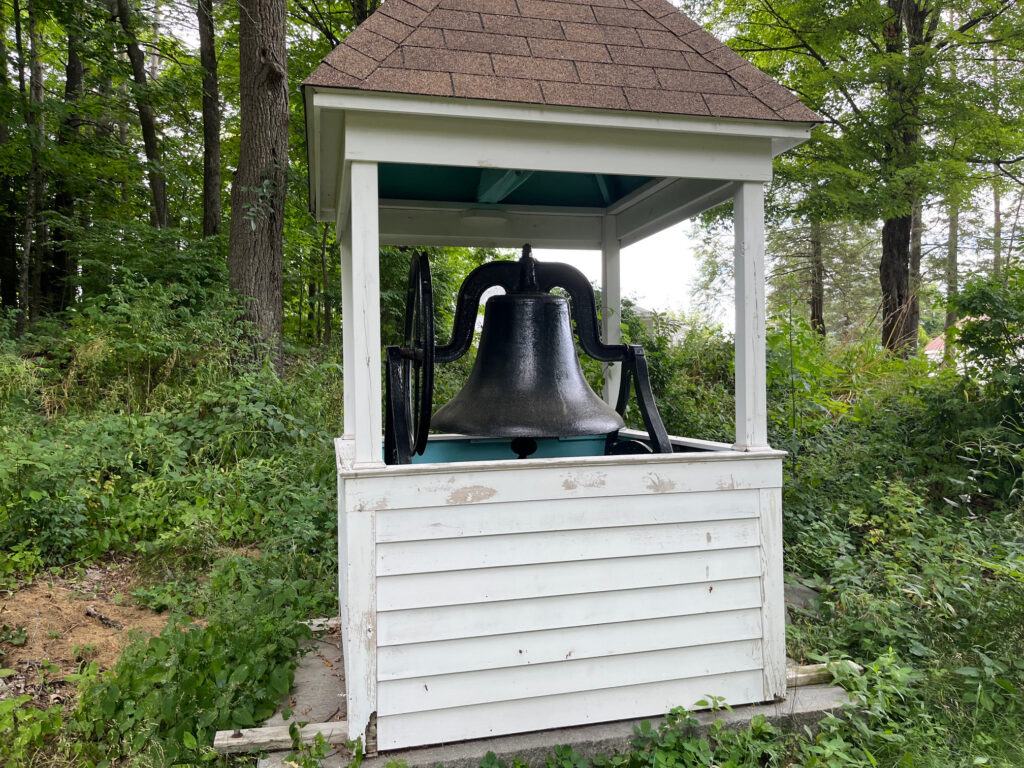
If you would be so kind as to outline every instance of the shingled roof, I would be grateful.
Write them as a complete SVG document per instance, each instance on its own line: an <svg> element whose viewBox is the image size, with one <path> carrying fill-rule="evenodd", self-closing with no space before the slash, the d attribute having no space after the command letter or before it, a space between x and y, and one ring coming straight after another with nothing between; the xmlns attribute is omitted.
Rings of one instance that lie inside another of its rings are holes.
<svg viewBox="0 0 1024 768"><path fill-rule="evenodd" d="M311 86L644 112L817 123L821 119L782 86L725 46L666 0L384 0L381 7L330 53L304 83Z"/></svg>

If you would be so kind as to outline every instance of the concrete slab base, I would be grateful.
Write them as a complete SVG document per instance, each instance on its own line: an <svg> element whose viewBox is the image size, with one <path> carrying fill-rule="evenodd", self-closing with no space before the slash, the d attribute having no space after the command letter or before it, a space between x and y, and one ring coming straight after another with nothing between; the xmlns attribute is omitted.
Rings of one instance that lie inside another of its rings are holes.
<svg viewBox="0 0 1024 768"><path fill-rule="evenodd" d="M558 729L469 741L461 743L388 752L364 759L362 768L381 768L393 761L403 761L408 768L434 768L440 764L448 768L476 768L489 750L510 763L516 757L533 766L543 765L546 757L557 746L568 745L581 755L591 759L596 755L627 751L631 745L634 729L643 719ZM699 712L694 715L701 724L699 732L706 732L712 722L718 721L732 727L744 727L756 714L764 715L769 722L784 730L796 730L815 725L829 712L834 712L850 701L846 692L836 686L816 685L791 689L786 700L771 704L749 705L735 708L731 711ZM323 768L345 768L351 761L351 754L344 747L331 749L323 763ZM259 762L258 768L287 768L285 760L289 752L279 752L267 756ZM646 718L655 728L663 720L659 718Z"/></svg>

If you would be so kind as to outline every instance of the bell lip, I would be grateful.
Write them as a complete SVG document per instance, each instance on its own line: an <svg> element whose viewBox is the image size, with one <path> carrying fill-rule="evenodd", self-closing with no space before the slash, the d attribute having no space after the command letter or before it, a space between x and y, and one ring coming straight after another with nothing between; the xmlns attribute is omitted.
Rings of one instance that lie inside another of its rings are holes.
<svg viewBox="0 0 1024 768"><path fill-rule="evenodd" d="M463 435L470 437L493 438L509 438L524 437L540 439L555 439L563 437L577 437L606 435L617 432L625 427L624 421L616 412L606 418L591 418L588 423L574 429L562 430L556 434L537 426L519 424L515 425L494 424L490 425L459 425L455 423L444 424L445 417L441 412L448 406L446 404L439 409L431 420L431 429L447 433ZM441 423L438 423L437 415L441 415Z"/></svg>

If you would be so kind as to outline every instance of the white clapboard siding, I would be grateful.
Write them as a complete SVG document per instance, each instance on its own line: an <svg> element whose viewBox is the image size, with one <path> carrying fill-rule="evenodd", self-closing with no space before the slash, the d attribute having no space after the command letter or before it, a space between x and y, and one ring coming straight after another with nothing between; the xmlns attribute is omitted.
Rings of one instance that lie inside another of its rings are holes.
<svg viewBox="0 0 1024 768"><path fill-rule="evenodd" d="M603 688L582 692L549 696L538 699L519 699L496 703L379 717L377 721L378 749L385 750L409 746L489 737L494 735L556 728L565 726L662 715L677 706L693 707L697 701L708 695L721 696L732 706L761 700L762 676L760 670L726 674L615 688Z"/></svg>
<svg viewBox="0 0 1024 768"><path fill-rule="evenodd" d="M377 613L378 646L432 641L628 621L759 607L761 603L760 579L750 578L717 582L507 601L461 606L450 606Z"/></svg>
<svg viewBox="0 0 1024 768"><path fill-rule="evenodd" d="M377 546L377 576L413 574L494 567L684 552L755 546L759 543L757 519L744 519L587 530L545 532L382 544Z"/></svg>
<svg viewBox="0 0 1024 768"><path fill-rule="evenodd" d="M705 492L656 494L638 496L559 499L555 505L549 500L479 505L459 505L418 509L382 510L377 511L376 531L379 543L563 530L573 530L741 518L758 516L758 490Z"/></svg>
<svg viewBox="0 0 1024 768"><path fill-rule="evenodd" d="M761 638L761 616L758 607L731 611L587 626L381 647L378 651L378 681L395 680L425 675L435 675L546 663L570 658L580 659Z"/></svg>
<svg viewBox="0 0 1024 768"><path fill-rule="evenodd" d="M715 553L697 552L602 559L379 577L377 583L377 610L383 611L587 593L760 576L760 551L758 546L723 550Z"/></svg>
<svg viewBox="0 0 1024 768"><path fill-rule="evenodd" d="M706 454L651 455L620 457L593 457L586 459L550 459L462 464L455 473L443 465L402 466L361 472L346 499L349 509L390 510L476 504L606 497L781 487L781 461L776 456L727 452L710 452Z"/></svg>
<svg viewBox="0 0 1024 768"><path fill-rule="evenodd" d="M378 716L442 709L592 690L597 679L601 686L612 688L677 679L762 669L760 640L752 640L577 660L571 659L529 666L469 672L382 682L378 686Z"/></svg>

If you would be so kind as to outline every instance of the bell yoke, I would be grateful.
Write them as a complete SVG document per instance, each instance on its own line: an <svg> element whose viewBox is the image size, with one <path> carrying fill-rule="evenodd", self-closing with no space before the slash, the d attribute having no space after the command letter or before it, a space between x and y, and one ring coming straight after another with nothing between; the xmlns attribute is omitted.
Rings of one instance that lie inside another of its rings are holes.
<svg viewBox="0 0 1024 768"><path fill-rule="evenodd" d="M385 451L388 464L405 464L425 450L429 429L478 437L511 439L510 451L523 459L537 450L537 439L606 434L606 454L645 452L672 453L672 447L653 398L646 359L640 345L604 344L599 338L595 293L583 273L566 263L538 263L527 243L518 262L492 262L474 269L459 288L452 337L447 345L435 346L429 262L425 252L414 253L407 295L404 345L386 348L387 380ZM431 417L434 362L451 362L464 356L471 347L480 300L486 290L498 286L506 292L487 299L476 361L463 389ZM588 385L577 357L570 318L574 323L582 352L598 361L624 363L616 408L605 403ZM636 388L639 410L649 436L647 441L619 437L632 385ZM572 301L549 291L561 287Z"/></svg>

